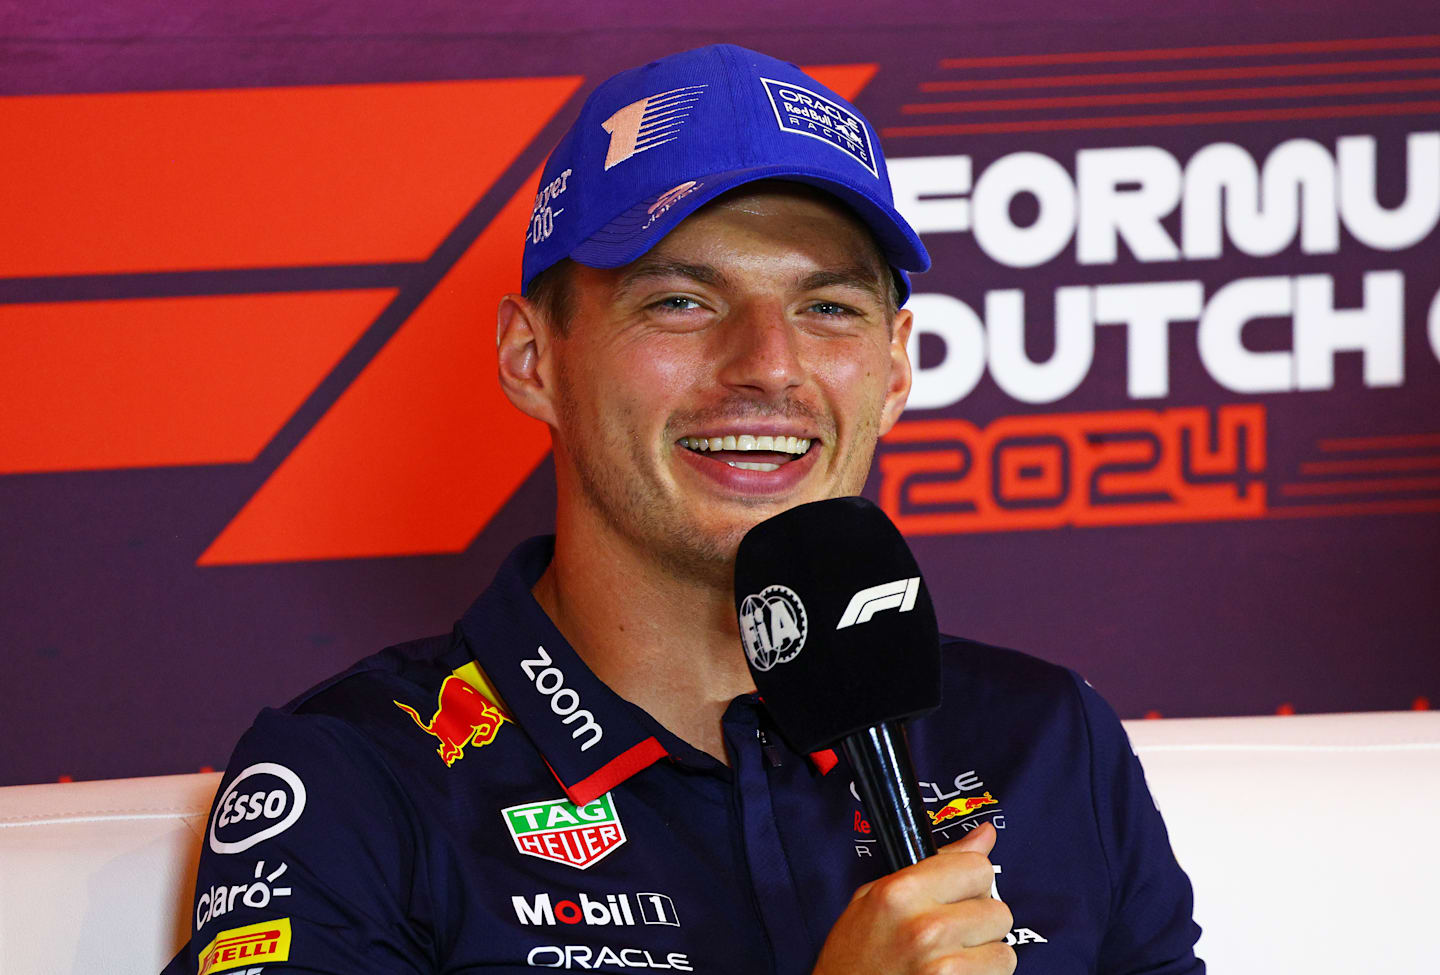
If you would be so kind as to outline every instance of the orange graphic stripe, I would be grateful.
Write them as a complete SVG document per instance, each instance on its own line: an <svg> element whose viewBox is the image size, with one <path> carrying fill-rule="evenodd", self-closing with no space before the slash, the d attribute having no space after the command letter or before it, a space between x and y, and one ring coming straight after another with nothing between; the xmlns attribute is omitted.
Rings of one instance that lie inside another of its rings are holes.
<svg viewBox="0 0 1440 975"><path fill-rule="evenodd" d="M390 300L390 291L371 291L177 298L0 306L0 474L27 472L246 462L253 459Z"/></svg>
<svg viewBox="0 0 1440 975"><path fill-rule="evenodd" d="M519 279L522 241L539 175L538 171L506 206L400 330L198 560L204 565L453 552L464 549L548 453L550 440L544 426L520 414L504 397L497 383L491 318L500 296L515 289ZM878 69L874 64L811 68L812 75L844 97L853 98Z"/></svg>
<svg viewBox="0 0 1440 975"><path fill-rule="evenodd" d="M1242 79L1385 73L1440 69L1440 58L1422 58L1316 62L1284 65L1258 65L1235 67L1015 77L1011 78L954 80L921 83L918 88L924 92L1001 90L1009 89L1170 83Z"/></svg>
<svg viewBox="0 0 1440 975"><path fill-rule="evenodd" d="M1440 467L1440 455L1435 456L1382 458L1341 461L1317 462L1308 462L1299 464L1299 470L1302 475L1324 475L1371 472L1427 470Z"/></svg>
<svg viewBox="0 0 1440 975"><path fill-rule="evenodd" d="M1374 479L1328 482L1294 483L1281 485L1281 494L1288 496L1301 496L1335 494L1358 494L1376 492L1391 492L1440 490L1440 477L1414 477L1410 478Z"/></svg>
<svg viewBox="0 0 1440 975"><path fill-rule="evenodd" d="M1265 515L1271 518L1326 517L1337 517L1363 515L1410 514L1440 512L1440 498L1404 500L1352 502L1322 505L1289 505L1272 507Z"/></svg>
<svg viewBox="0 0 1440 975"><path fill-rule="evenodd" d="M846 100L853 101L878 71L879 65L875 63L861 63L855 64L806 66L802 70Z"/></svg>
<svg viewBox="0 0 1440 975"><path fill-rule="evenodd" d="M1027 98L981 99L902 105L901 113L907 115L941 114L971 112L1033 110L1081 107L1100 107L1151 104L1168 104L1301 98L1344 95L1408 93L1440 89L1440 77L1366 82L1350 82L1284 86L1244 87L1192 90L1136 92L1131 93Z"/></svg>
<svg viewBox="0 0 1440 975"><path fill-rule="evenodd" d="M1432 115L1440 112L1440 100L1347 105L1303 106L1285 108L1245 109L1227 111L1092 117L1017 121L891 127L881 130L882 136L889 138L921 137L944 135L984 134L1224 124L1312 119L1359 118L1405 115Z"/></svg>
<svg viewBox="0 0 1440 975"><path fill-rule="evenodd" d="M1440 34L1336 40L1200 46L1164 48L971 57L942 59L939 66L946 69L1089 63L1112 61L1152 61L1244 56L1267 56L1312 53L1332 53L1374 50L1390 50L1440 46Z"/></svg>
<svg viewBox="0 0 1440 975"><path fill-rule="evenodd" d="M496 376L493 315L500 296L516 289L520 277L521 243L540 173L534 173L404 325L202 555L201 565L380 556L463 551L549 451L547 428L519 413L502 395Z"/></svg>
<svg viewBox="0 0 1440 975"><path fill-rule="evenodd" d="M402 262L426 259L458 219L509 166L579 83L578 77L204 91L0 97L0 129L21 140L0 156L0 184L18 205L7 207L0 242L0 278L197 269Z"/></svg>
<svg viewBox="0 0 1440 975"><path fill-rule="evenodd" d="M1440 433L1428 434L1398 435L1340 438L1329 438L1318 441L1319 450L1326 452L1403 449L1440 447Z"/></svg>

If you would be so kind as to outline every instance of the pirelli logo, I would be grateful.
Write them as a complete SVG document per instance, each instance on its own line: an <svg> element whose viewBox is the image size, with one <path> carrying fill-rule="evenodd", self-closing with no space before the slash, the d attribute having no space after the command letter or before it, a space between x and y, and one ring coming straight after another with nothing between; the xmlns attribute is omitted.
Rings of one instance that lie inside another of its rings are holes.
<svg viewBox="0 0 1440 975"><path fill-rule="evenodd" d="M287 961L291 944L291 927L289 917L221 931L199 954L197 975L221 972L258 962Z"/></svg>

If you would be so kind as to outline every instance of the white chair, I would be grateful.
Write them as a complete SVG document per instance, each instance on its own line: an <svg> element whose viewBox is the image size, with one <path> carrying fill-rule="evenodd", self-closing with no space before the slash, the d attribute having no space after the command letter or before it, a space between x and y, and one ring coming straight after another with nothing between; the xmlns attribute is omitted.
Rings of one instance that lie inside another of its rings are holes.
<svg viewBox="0 0 1440 975"><path fill-rule="evenodd" d="M1125 723L1171 835L1172 846L1196 889L1196 919L1205 931L1196 949L1216 975L1263 973L1427 975L1440 972L1440 954L1429 940L1440 900L1440 711L1277 717L1179 719Z"/></svg>
<svg viewBox="0 0 1440 975"><path fill-rule="evenodd" d="M1127 729L1169 826L1173 846L1196 886L1196 918L1205 930L1198 949L1216 975L1299 973L1306 975L1417 975L1440 971L1429 936L1440 898L1440 711L1127 722ZM205 774L0 788L0 975L156 975L187 937L199 848L219 774Z"/></svg>
<svg viewBox="0 0 1440 975"><path fill-rule="evenodd" d="M221 774L210 773L0 788L0 975L156 975L188 936L190 910L202 835Z"/></svg>

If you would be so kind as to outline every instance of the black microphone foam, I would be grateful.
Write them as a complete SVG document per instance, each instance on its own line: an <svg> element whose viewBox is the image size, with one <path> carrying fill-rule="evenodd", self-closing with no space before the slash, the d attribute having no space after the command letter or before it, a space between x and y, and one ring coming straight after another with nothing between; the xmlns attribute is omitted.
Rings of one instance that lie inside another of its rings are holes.
<svg viewBox="0 0 1440 975"><path fill-rule="evenodd" d="M940 704L940 668L938 630L933 605L916 563L902 535L882 510L863 498L849 497L812 502L786 511L753 527L740 542L735 569L735 598L742 639L755 683L783 737L798 751L810 752L831 746L847 734L932 711Z"/></svg>

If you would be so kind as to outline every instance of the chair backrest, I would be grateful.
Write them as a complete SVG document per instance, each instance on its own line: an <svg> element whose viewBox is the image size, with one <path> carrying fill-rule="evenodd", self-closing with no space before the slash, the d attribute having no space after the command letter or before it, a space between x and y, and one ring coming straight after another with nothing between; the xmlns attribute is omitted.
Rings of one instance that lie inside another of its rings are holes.
<svg viewBox="0 0 1440 975"><path fill-rule="evenodd" d="M1440 900L1440 711L1278 717L1185 719L1127 722L1127 729L1170 833L1172 846L1196 888L1196 919L1205 930L1197 949L1214 973L1440 973L1435 947L1427 939Z"/></svg>
<svg viewBox="0 0 1440 975"><path fill-rule="evenodd" d="M201 842L211 802L220 783L220 773L211 773L0 788L0 975L55 975L89 973L156 975L188 936L188 921Z"/></svg>
<svg viewBox="0 0 1440 975"><path fill-rule="evenodd" d="M1170 829L1172 844L1196 886L1196 917L1205 931L1198 949L1215 973L1292 972L1321 975L1361 972L1419 973L1439 970L1426 934L1440 900L1434 883L1440 869L1440 712L1128 721L1127 729ZM0 975L156 975L187 937L198 853L219 774L205 774L0 788Z"/></svg>

